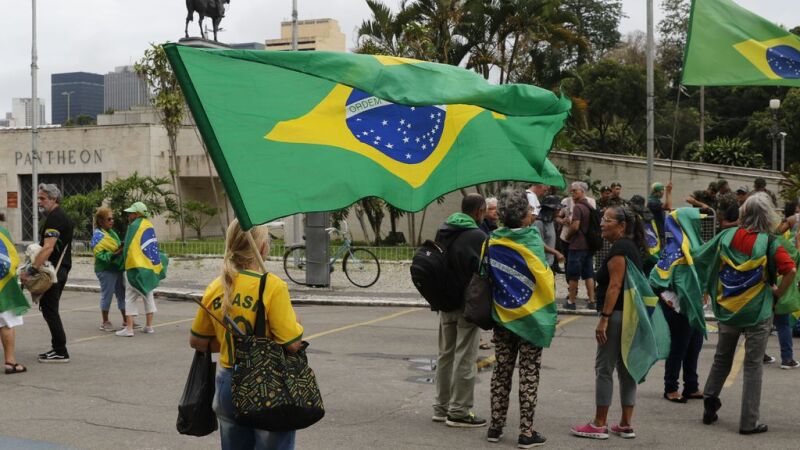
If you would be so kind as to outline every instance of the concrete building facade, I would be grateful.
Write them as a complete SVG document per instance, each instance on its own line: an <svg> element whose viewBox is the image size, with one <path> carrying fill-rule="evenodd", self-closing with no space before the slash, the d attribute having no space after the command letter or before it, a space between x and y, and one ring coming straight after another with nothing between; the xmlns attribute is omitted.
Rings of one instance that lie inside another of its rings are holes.
<svg viewBox="0 0 800 450"><path fill-rule="evenodd" d="M118 66L115 70L104 75L104 92L103 111L113 110L116 111L127 110L136 106L144 106L149 104L150 100L150 95L145 82L134 72L133 66Z"/></svg>
<svg viewBox="0 0 800 450"><path fill-rule="evenodd" d="M303 51L317 50L346 52L346 39L337 21L333 19L325 18L298 21L298 50ZM277 39L269 39L265 41L266 50L291 50L292 26L292 21L281 22L281 37Z"/></svg>
<svg viewBox="0 0 800 450"><path fill-rule="evenodd" d="M104 81L103 75L85 72L72 72L68 73L51 74L52 124L65 124L69 118L74 119L81 115L86 115L95 120L99 114L103 113Z"/></svg>
<svg viewBox="0 0 800 450"><path fill-rule="evenodd" d="M32 98L12 98L12 113L6 115L6 118L9 122L7 126L12 127L33 127L33 103ZM38 98L37 105L39 112L37 125L42 125L46 124L46 111L44 99Z"/></svg>

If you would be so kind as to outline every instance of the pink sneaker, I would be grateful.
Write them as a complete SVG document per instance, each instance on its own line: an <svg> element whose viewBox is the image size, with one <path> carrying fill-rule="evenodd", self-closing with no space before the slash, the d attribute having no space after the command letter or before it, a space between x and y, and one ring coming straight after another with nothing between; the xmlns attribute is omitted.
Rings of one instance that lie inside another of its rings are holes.
<svg viewBox="0 0 800 450"><path fill-rule="evenodd" d="M622 438L629 439L635 438L636 436L632 426L622 426L618 424L613 424L610 429L612 433Z"/></svg>
<svg viewBox="0 0 800 450"><path fill-rule="evenodd" d="M586 424L573 426L571 429L571 433L576 436L595 439L602 439L604 440L609 438L608 429L607 427L597 427L591 422Z"/></svg>

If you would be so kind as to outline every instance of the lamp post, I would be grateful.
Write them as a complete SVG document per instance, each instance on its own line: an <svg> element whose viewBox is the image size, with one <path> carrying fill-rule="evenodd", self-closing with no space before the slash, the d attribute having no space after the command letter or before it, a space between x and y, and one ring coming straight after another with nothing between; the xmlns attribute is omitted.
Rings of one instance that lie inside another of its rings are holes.
<svg viewBox="0 0 800 450"><path fill-rule="evenodd" d="M38 239L38 226L39 222L38 211L37 191L38 187L38 172L37 168L38 150L38 100L37 87L38 65L37 42L37 22L36 15L37 9L36 0L32 0L32 48L31 55L32 109L33 113L32 122L31 169L32 223L32 239L35 243Z"/></svg>
<svg viewBox="0 0 800 450"><path fill-rule="evenodd" d="M67 122L69 122L71 118L70 104L71 96L75 92L73 91L68 91L70 92L65 91L61 94L67 97Z"/></svg>
<svg viewBox="0 0 800 450"><path fill-rule="evenodd" d="M784 132L780 132L779 134L781 142L781 171L784 172L785 170L785 139L787 135L788 134Z"/></svg>
<svg viewBox="0 0 800 450"><path fill-rule="evenodd" d="M779 99L770 99L769 106L772 112L773 122L772 126L770 130L770 134L772 141L772 163L771 167L773 171L778 169L777 156L777 140L779 136L778 117L778 111L780 107L781 103Z"/></svg>

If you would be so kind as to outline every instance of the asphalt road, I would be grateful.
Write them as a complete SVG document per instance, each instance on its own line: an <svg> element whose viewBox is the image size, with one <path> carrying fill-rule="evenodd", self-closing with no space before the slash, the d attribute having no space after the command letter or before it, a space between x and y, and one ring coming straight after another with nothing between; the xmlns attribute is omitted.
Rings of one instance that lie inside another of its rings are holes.
<svg viewBox="0 0 800 450"><path fill-rule="evenodd" d="M175 431L176 410L193 352L188 347L188 330L196 308L195 304L157 299L156 334L122 338L98 330L99 316L95 294L67 292L61 300L72 363L60 365L37 364L35 355L49 348L49 335L39 312L30 312L18 333L18 360L30 368L26 374L0 375L0 448L19 449L210 449L219 447L217 433L203 438L183 437ZM497 445L485 442L486 428L472 430L454 429L431 422L433 392L431 362L436 352L436 316L425 309L328 306L303 306L297 308L311 343L309 358L319 380L328 414L315 427L297 432L298 449L346 449L515 448L519 409L513 392L506 437ZM648 381L640 386L634 423L638 438L631 440L588 441L569 436L569 425L590 420L594 407L593 357L595 348L593 336L595 317L565 316L551 348L544 351L535 427L548 438L548 448L701 448L705 449L800 448L795 432L800 416L796 386L800 372L781 370L776 366L766 366L761 412L771 431L758 437L737 435L742 375L736 362L729 387L723 392L719 423L709 427L701 423L702 404L698 400L685 405L669 403L662 399L663 363L653 367ZM475 410L479 415L489 416L490 365L478 375ZM711 333L701 356L701 378L706 377L717 335ZM771 338L768 352L778 355L777 338ZM612 422L620 415L616 403L611 410ZM483 350L480 358L490 358L492 350ZM112 309L114 324L120 322Z"/></svg>

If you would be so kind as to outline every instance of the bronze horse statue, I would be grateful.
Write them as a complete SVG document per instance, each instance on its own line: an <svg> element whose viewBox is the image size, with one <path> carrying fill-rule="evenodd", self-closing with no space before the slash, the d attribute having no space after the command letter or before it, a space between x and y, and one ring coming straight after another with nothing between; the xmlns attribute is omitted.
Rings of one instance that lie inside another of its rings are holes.
<svg viewBox="0 0 800 450"><path fill-rule="evenodd" d="M212 18L214 41L217 41L217 34L221 20L224 16L224 4L229 3L231 0L186 0L187 14L185 30L185 37L188 38L188 25L193 19L194 13L197 12L199 16L199 21L200 32L203 39L207 39L202 23L205 17Z"/></svg>

